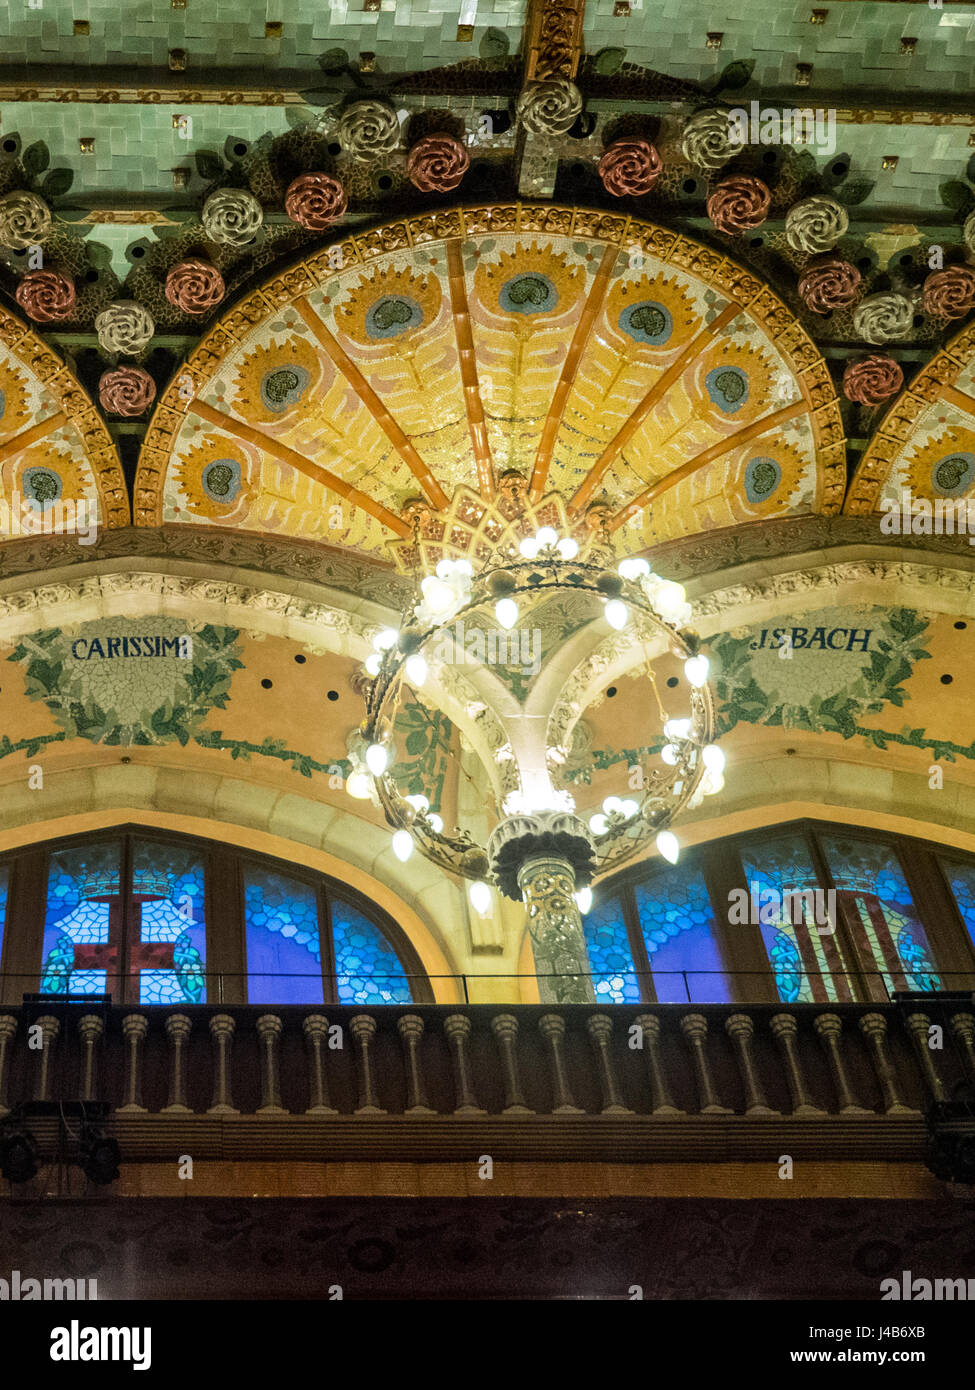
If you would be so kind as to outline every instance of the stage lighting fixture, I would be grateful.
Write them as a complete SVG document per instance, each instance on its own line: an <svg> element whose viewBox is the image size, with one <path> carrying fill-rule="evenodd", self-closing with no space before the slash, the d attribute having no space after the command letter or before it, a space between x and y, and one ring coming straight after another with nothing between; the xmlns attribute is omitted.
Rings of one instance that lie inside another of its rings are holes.
<svg viewBox="0 0 975 1390"><path fill-rule="evenodd" d="M0 1140L0 1172L9 1183L20 1183L27 1182L35 1176L39 1168L38 1151L33 1137L27 1131L15 1131L5 1134Z"/></svg>
<svg viewBox="0 0 975 1390"><path fill-rule="evenodd" d="M96 1130L86 1130L83 1135L80 1150L79 1165L87 1177L97 1185L106 1185L118 1179L119 1173L120 1149L117 1141Z"/></svg>

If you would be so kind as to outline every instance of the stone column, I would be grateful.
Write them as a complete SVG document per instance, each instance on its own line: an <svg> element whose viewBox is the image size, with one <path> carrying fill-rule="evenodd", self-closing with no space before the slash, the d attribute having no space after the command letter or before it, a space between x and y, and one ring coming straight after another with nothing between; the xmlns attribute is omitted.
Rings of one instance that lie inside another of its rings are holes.
<svg viewBox="0 0 975 1390"><path fill-rule="evenodd" d="M526 1104L522 1091L518 1069L515 1045L518 1033L518 1020L514 1015L500 1014L491 1019L491 1027L497 1041L500 1052L505 1093L505 1106L503 1114L535 1114Z"/></svg>
<svg viewBox="0 0 975 1390"><path fill-rule="evenodd" d="M887 1024L884 1015L877 1013L870 1013L860 1017L858 1026L862 1035L866 1039L882 1094L886 1113L919 1113L903 1102L898 1090L896 1070L887 1054L886 1045Z"/></svg>
<svg viewBox="0 0 975 1390"><path fill-rule="evenodd" d="M186 1043L191 1031L192 1023L188 1016L176 1013L166 1017L164 1028L170 1043L171 1063L169 1102L164 1113L193 1113L187 1103L186 1088Z"/></svg>
<svg viewBox="0 0 975 1390"><path fill-rule="evenodd" d="M680 1027L690 1047L696 1082L699 1101L699 1112L703 1114L732 1114L731 1110L721 1105L713 1085L705 1045L705 1040L708 1034L708 1021L704 1015L693 1013L681 1017Z"/></svg>
<svg viewBox="0 0 975 1390"><path fill-rule="evenodd" d="M126 1042L126 1065L125 1102L119 1109L119 1113L145 1113L146 1108L142 1104L141 1044L148 1030L148 1020L146 1016L137 1014L129 1014L122 1020L122 1029Z"/></svg>
<svg viewBox="0 0 975 1390"><path fill-rule="evenodd" d="M102 1018L98 1015L85 1015L78 1021L78 1030L82 1040L84 1052L80 1093L80 1099L84 1101L92 1101L96 1099L97 1073L97 1043L103 1032L104 1027Z"/></svg>
<svg viewBox="0 0 975 1390"><path fill-rule="evenodd" d="M277 1042L283 1028L281 1020L278 1016L267 1014L258 1018L256 1026L262 1052L262 1103L257 1113L266 1114L287 1114L287 1110L281 1104L278 1071Z"/></svg>
<svg viewBox="0 0 975 1390"><path fill-rule="evenodd" d="M407 1088L407 1114L432 1114L437 1113L428 1105L418 1053L419 1041L424 1032L424 1021L419 1015L406 1014L400 1017L397 1022L397 1029L403 1043Z"/></svg>
<svg viewBox="0 0 975 1390"><path fill-rule="evenodd" d="M545 812L510 816L496 827L487 846L494 878L503 894L514 901L524 901L541 1002L546 1003L596 1003L580 913L574 895L579 883L590 882L594 860L593 844L587 827L577 816L561 812Z"/></svg>
<svg viewBox="0 0 975 1390"><path fill-rule="evenodd" d="M798 1027L794 1016L784 1013L775 1015L770 1021L770 1029L777 1042L784 1064L793 1107L792 1115L821 1116L827 1113L814 1105L807 1087L800 1063L797 1045Z"/></svg>
<svg viewBox="0 0 975 1390"><path fill-rule="evenodd" d="M633 1113L623 1102L623 1098L619 1088L609 1044L613 1028L612 1018L604 1014L595 1014L587 1019L586 1026L597 1057L603 1103L602 1114L629 1114Z"/></svg>
<svg viewBox="0 0 975 1390"><path fill-rule="evenodd" d="M852 1113L857 1114L876 1113L866 1109L858 1104L848 1082L839 1040L842 1032L842 1021L838 1015L831 1013L816 1015L813 1026L822 1043L827 1059L838 1103L839 1113Z"/></svg>
<svg viewBox="0 0 975 1390"><path fill-rule="evenodd" d="M775 1115L781 1113L770 1108L759 1080L752 1051L752 1041L754 1033L754 1023L751 1017L745 1014L735 1014L725 1019L725 1029L735 1048L746 1097L746 1114Z"/></svg>
<svg viewBox="0 0 975 1390"><path fill-rule="evenodd" d="M327 1040L329 1027L327 1018L321 1015L313 1014L305 1017L302 1026L310 1061L310 1079L309 1083L310 1103L306 1114L334 1114L338 1113L330 1104L325 1063L322 1053L323 1043Z"/></svg>
<svg viewBox="0 0 975 1390"><path fill-rule="evenodd" d="M659 1042L660 1032L659 1021L655 1015L644 1014L635 1019L642 1032L650 1086L652 1111L653 1115L681 1115L685 1113L676 1106L670 1093Z"/></svg>
<svg viewBox="0 0 975 1390"><path fill-rule="evenodd" d="M228 1113L239 1113L232 1104L230 1073L230 1062L232 1041L235 1030L235 1020L231 1015L219 1014L211 1017L209 1027L215 1050L214 1067L214 1085L213 1102L207 1113L213 1114Z"/></svg>
<svg viewBox="0 0 975 1390"><path fill-rule="evenodd" d="M377 1104L377 1098L375 1093L370 1052L370 1044L377 1031L376 1021L369 1015L357 1015L350 1020L349 1029L359 1048L358 1078L359 1082L359 1104L354 1113L363 1114L385 1115L386 1111Z"/></svg>
<svg viewBox="0 0 975 1390"><path fill-rule="evenodd" d="M0 1116L9 1113L10 1108L7 1089L8 1085L10 1056L12 1052L13 1042L17 1029L17 1019L10 1015L0 1016Z"/></svg>
<svg viewBox="0 0 975 1390"><path fill-rule="evenodd" d="M36 1019L36 1024L41 1030L42 1045L39 1058L34 1100L45 1101L50 1099L49 1091L51 1080L51 1063L55 1041L59 1035L60 1023L56 1016L46 1015ZM30 1028L36 1025L28 1025L28 1037Z"/></svg>
<svg viewBox="0 0 975 1390"><path fill-rule="evenodd" d="M450 1015L444 1022L444 1032L447 1038L453 1064L456 1104L454 1114L485 1114L478 1104L471 1080L467 1045L471 1031L471 1020L465 1015Z"/></svg>
<svg viewBox="0 0 975 1390"><path fill-rule="evenodd" d="M574 1114L584 1113L580 1107L576 1106L567 1079L562 1048L565 1031L565 1021L560 1015L546 1014L539 1019L539 1030L548 1045L553 1094L553 1113Z"/></svg>

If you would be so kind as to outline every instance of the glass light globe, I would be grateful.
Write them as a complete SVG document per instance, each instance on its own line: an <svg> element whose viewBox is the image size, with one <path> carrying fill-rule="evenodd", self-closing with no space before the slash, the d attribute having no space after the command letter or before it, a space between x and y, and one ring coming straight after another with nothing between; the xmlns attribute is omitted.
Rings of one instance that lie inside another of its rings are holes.
<svg viewBox="0 0 975 1390"><path fill-rule="evenodd" d="M365 659L364 668L369 676L374 677L378 675L382 664L381 655L377 652L373 652Z"/></svg>
<svg viewBox="0 0 975 1390"><path fill-rule="evenodd" d="M361 769L357 769L350 774L346 781L346 789L349 795L356 799L370 799L372 787L371 778Z"/></svg>
<svg viewBox="0 0 975 1390"><path fill-rule="evenodd" d="M671 830L663 830L656 835L655 845L662 857L672 864L676 864L678 860L680 851L679 841Z"/></svg>
<svg viewBox="0 0 975 1390"><path fill-rule="evenodd" d="M518 620L519 611L517 602L509 597L499 599L495 606L495 615L498 622L504 629L511 629Z"/></svg>
<svg viewBox="0 0 975 1390"><path fill-rule="evenodd" d="M536 534L535 540L540 548L555 545L559 538L557 533L552 527L542 527Z"/></svg>
<svg viewBox="0 0 975 1390"><path fill-rule="evenodd" d="M571 536L558 541L557 548L559 554L563 560L570 561L577 557L579 550L579 545Z"/></svg>
<svg viewBox="0 0 975 1390"><path fill-rule="evenodd" d="M408 679L415 686L422 686L428 677L428 665L424 657L420 653L415 653L408 658L405 664L405 671Z"/></svg>
<svg viewBox="0 0 975 1390"><path fill-rule="evenodd" d="M607 815L623 813L623 803L619 797L612 796L605 799L602 805L603 812Z"/></svg>
<svg viewBox="0 0 975 1390"><path fill-rule="evenodd" d="M427 816L428 823L433 831L437 834L443 833L444 823L441 817L435 813L429 813Z"/></svg>
<svg viewBox="0 0 975 1390"><path fill-rule="evenodd" d="M373 647L379 652L385 651L394 647L398 641L399 635L398 630L387 628L378 633L373 640Z"/></svg>
<svg viewBox="0 0 975 1390"><path fill-rule="evenodd" d="M437 563L435 574L441 578L446 579L454 572L455 564L452 560L446 558Z"/></svg>
<svg viewBox="0 0 975 1390"><path fill-rule="evenodd" d="M706 656L699 654L688 659L684 664L684 672L687 679L692 686L696 688L703 687L707 682L709 670L709 662Z"/></svg>
<svg viewBox="0 0 975 1390"><path fill-rule="evenodd" d="M719 775L723 772L726 761L725 754L719 746L712 744L703 748L701 756L704 765L711 774Z"/></svg>
<svg viewBox="0 0 975 1390"><path fill-rule="evenodd" d="M672 744L666 744L661 750L660 757L668 766L676 766L679 760L679 750Z"/></svg>
<svg viewBox="0 0 975 1390"><path fill-rule="evenodd" d="M605 815L597 812L590 819L589 823L591 831L597 836L606 833L608 826L608 822Z"/></svg>
<svg viewBox="0 0 975 1390"><path fill-rule="evenodd" d="M605 605L604 613L608 623L616 630L622 630L625 626L629 615L627 606L621 600L611 599Z"/></svg>
<svg viewBox="0 0 975 1390"><path fill-rule="evenodd" d="M491 909L492 897L490 886L482 881L475 881L470 884L468 891L471 904L480 915L484 915Z"/></svg>
<svg viewBox="0 0 975 1390"><path fill-rule="evenodd" d="M652 600L654 608L660 616L666 619L676 617L681 611L685 602L686 596L683 586L672 581L663 581L656 588Z"/></svg>
<svg viewBox="0 0 975 1390"><path fill-rule="evenodd" d="M526 559L531 560L535 559L540 548L537 539L525 537L520 543L519 550L521 555Z"/></svg>
<svg viewBox="0 0 975 1390"><path fill-rule="evenodd" d="M382 776L388 765L388 751L382 744L374 743L367 748L365 755L366 764L370 772L377 777Z"/></svg>
<svg viewBox="0 0 975 1390"><path fill-rule="evenodd" d="M574 895L580 914L584 915L588 914L592 907L593 899L592 889L589 885L577 891Z"/></svg>
<svg viewBox="0 0 975 1390"><path fill-rule="evenodd" d="M666 722L663 727L664 736L672 740L680 740L689 738L691 727L691 721L685 717L681 719L671 719Z"/></svg>
<svg viewBox="0 0 975 1390"><path fill-rule="evenodd" d="M639 811L639 803L632 799L624 799L622 802L622 812L627 819L632 819Z"/></svg>
<svg viewBox="0 0 975 1390"><path fill-rule="evenodd" d="M618 567L618 573L626 580L634 581L650 574L650 566L644 558L630 557L621 561Z"/></svg>
<svg viewBox="0 0 975 1390"><path fill-rule="evenodd" d="M455 593L453 588L442 579L429 576L421 582L421 591L430 610L435 613L446 612L455 602Z"/></svg>
<svg viewBox="0 0 975 1390"><path fill-rule="evenodd" d="M421 794L412 794L405 797L406 802L412 806L418 812L422 813L429 810L430 803L427 797Z"/></svg>
<svg viewBox="0 0 975 1390"><path fill-rule="evenodd" d="M703 780L701 785L704 795L713 795L719 793L723 788L726 781L721 773L708 772Z"/></svg>
<svg viewBox="0 0 975 1390"><path fill-rule="evenodd" d="M405 863L410 857L414 848L414 843L411 834L406 829L399 829L392 835L392 847L395 855L400 861Z"/></svg>
<svg viewBox="0 0 975 1390"><path fill-rule="evenodd" d="M469 577L473 576L473 566L469 560L463 558L455 561L454 566L455 571Z"/></svg>

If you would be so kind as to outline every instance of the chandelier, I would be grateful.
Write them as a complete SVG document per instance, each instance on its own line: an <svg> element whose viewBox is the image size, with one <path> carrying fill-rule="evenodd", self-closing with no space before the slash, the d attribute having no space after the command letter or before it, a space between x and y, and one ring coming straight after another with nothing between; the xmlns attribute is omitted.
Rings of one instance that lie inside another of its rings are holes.
<svg viewBox="0 0 975 1390"><path fill-rule="evenodd" d="M653 573L645 558L625 558L616 565L604 524L580 542L548 525L497 547L476 572L469 559L440 558L432 572L414 574L414 589L399 626L377 632L367 662L366 715L350 745L349 794L376 800L391 827L393 852L404 863L415 852L468 881L471 904L481 914L491 911L494 887L508 898L526 903L542 997L567 1002L592 998L580 913L590 909L592 881L652 845L663 858L676 864L680 846L671 824L723 785L724 754L714 741L714 716L707 661L697 635L686 627L691 612L682 586ZM631 675L635 667L646 673L662 724L662 745L637 794L611 795L584 821L569 788L559 785L579 707L564 695L572 670L560 670L565 651L554 642L532 683L529 701L493 700L476 675L490 671L493 660L516 653L533 616L553 597L566 601L581 618L589 639L581 670L611 660ZM395 715L408 699L436 705L449 669L459 667L470 677L463 690L468 729L489 724L495 825L481 844L463 826L448 830L424 793L403 794L395 776ZM683 662L673 717L662 706L653 664L664 653Z"/></svg>

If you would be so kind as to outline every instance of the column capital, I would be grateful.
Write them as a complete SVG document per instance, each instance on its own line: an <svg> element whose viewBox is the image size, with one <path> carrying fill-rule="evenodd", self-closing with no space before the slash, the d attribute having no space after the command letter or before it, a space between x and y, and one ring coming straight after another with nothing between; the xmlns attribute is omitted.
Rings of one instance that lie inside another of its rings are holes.
<svg viewBox="0 0 975 1390"><path fill-rule="evenodd" d="M356 1015L349 1022L349 1028L352 1035L356 1040L369 1040L377 1033L377 1025L375 1019L368 1015Z"/></svg>
<svg viewBox="0 0 975 1390"><path fill-rule="evenodd" d="M500 1014L492 1017L490 1024L493 1033L499 1041L517 1038L519 1026L517 1018L510 1014Z"/></svg>
<svg viewBox="0 0 975 1390"><path fill-rule="evenodd" d="M725 1030L731 1038L751 1038L754 1033L754 1021L749 1015L737 1013L725 1019Z"/></svg>
<svg viewBox="0 0 975 1390"><path fill-rule="evenodd" d="M127 1038L131 1037L144 1038L148 1030L148 1018L141 1014L127 1014L122 1021L122 1033Z"/></svg>
<svg viewBox="0 0 975 1390"><path fill-rule="evenodd" d="M85 1014L78 1021L78 1031L81 1037L86 1041L90 1039L94 1040L100 1037L105 1029L102 1017L94 1014Z"/></svg>
<svg viewBox="0 0 975 1390"><path fill-rule="evenodd" d="M797 1021L792 1014L782 1013L772 1017L769 1022L770 1030L774 1037L795 1037L798 1033Z"/></svg>
<svg viewBox="0 0 975 1390"><path fill-rule="evenodd" d="M466 1039L470 1034L472 1029L471 1020L466 1015L454 1014L445 1018L443 1026L445 1035L450 1039L456 1037Z"/></svg>
<svg viewBox="0 0 975 1390"><path fill-rule="evenodd" d="M302 1022L302 1030L305 1038L311 1041L316 1039L320 1040L327 1037L329 1025L326 1017L319 1014L306 1015Z"/></svg>
<svg viewBox="0 0 975 1390"><path fill-rule="evenodd" d="M236 1025L235 1019L227 1014L218 1014L211 1017L209 1024L209 1031L214 1038L222 1036L232 1037L235 1033Z"/></svg>
<svg viewBox="0 0 975 1390"><path fill-rule="evenodd" d="M423 1035L425 1027L423 1019L416 1015L407 1014L400 1017L397 1022L397 1029L402 1039L418 1039Z"/></svg>
<svg viewBox="0 0 975 1390"><path fill-rule="evenodd" d="M271 1014L265 1014L257 1018L256 1029L260 1037L269 1037L276 1038L281 1035L283 1028L282 1020L278 1016Z"/></svg>
<svg viewBox="0 0 975 1390"><path fill-rule="evenodd" d="M595 1014L589 1016L586 1021L586 1028L591 1038L598 1042L607 1042L611 1036L613 1031L613 1020L606 1014Z"/></svg>
<svg viewBox="0 0 975 1390"><path fill-rule="evenodd" d="M188 1037L192 1029L192 1021L188 1016L177 1013L167 1016L164 1025L167 1036L171 1041L182 1040Z"/></svg>

